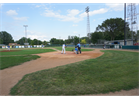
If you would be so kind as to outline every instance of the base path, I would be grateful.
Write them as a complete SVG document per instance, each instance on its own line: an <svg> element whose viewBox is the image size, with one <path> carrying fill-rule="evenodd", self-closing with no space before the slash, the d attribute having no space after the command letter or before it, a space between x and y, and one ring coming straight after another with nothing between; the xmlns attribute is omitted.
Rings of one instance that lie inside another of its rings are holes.
<svg viewBox="0 0 139 99"><path fill-rule="evenodd" d="M10 91L10 90L14 85L18 83L19 79L20 81L24 75L34 72L55 67L58 66L60 66L76 62L81 61L92 58L95 58L100 56L103 55L103 52L99 52L101 51L96 49L95 51L82 52L82 54L76 54L73 52L66 51L66 54L61 54L61 51L51 52L38 54L34 54L42 57L38 59L23 63L23 64L9 68L2 70L0 70L0 95L9 95Z"/></svg>
<svg viewBox="0 0 139 99"><path fill-rule="evenodd" d="M2 70L0 70L0 95L9 95L10 91L11 88L18 83L19 79L20 81L24 75L34 72L46 69L52 68L58 66L60 66L84 60L98 57L104 54L104 53L99 51L103 49L95 49L94 51L82 52L82 54L75 54L72 52L66 51L66 54L61 54L61 51L45 53L38 54L34 54L42 57L38 59L23 63L23 64L9 68ZM132 89L134 90L127 91L115 92L117 93L100 94L101 95L107 95L105 96L114 95L112 96L119 95L139 95L138 93L138 89Z"/></svg>

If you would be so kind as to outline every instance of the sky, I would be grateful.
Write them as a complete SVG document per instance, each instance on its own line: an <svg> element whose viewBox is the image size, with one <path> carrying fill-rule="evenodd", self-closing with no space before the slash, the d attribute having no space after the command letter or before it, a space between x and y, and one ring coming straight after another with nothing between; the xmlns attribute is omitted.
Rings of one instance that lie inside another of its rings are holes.
<svg viewBox="0 0 139 99"><path fill-rule="evenodd" d="M108 3L110 2L104 3L86 3L88 2L82 3L54 3L55 2L49 3L51 2L46 3L40 2L42 3L37 3L31 2L33 3L28 2L24 3L9 3L11 2L1 3L0 1L0 31L6 31L11 34L13 38L15 41L21 39L19 38L25 37L25 27L22 25L28 25L27 30L27 38L36 39L38 39L42 41L50 41L51 38L64 39L62 40L68 39L68 36L78 36L82 37L87 36L87 12L86 14L85 9L88 5L89 7L89 12L90 28L90 32L94 32L97 26L102 24L106 19L115 18L123 18L124 20L124 3ZM137 3L138 8L139 10L139 4Z"/></svg>

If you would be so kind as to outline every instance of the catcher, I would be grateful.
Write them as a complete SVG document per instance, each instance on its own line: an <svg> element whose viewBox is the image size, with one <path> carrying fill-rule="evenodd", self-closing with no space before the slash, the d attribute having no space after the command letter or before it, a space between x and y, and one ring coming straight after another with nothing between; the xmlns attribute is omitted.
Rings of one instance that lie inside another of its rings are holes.
<svg viewBox="0 0 139 99"><path fill-rule="evenodd" d="M71 50L75 52L75 54L78 54L78 50L76 46L74 51L73 49Z"/></svg>

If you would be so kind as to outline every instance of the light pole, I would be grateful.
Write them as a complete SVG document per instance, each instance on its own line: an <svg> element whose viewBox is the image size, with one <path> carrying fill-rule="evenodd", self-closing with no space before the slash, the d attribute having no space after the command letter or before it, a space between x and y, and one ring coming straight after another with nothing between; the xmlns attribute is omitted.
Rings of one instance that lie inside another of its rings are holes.
<svg viewBox="0 0 139 99"><path fill-rule="evenodd" d="M124 45L126 45L126 39L125 41L126 37L126 2L124 5Z"/></svg>
<svg viewBox="0 0 139 99"><path fill-rule="evenodd" d="M25 44L27 44L27 31L26 27L28 27L28 25L23 25L25 28L25 33L26 39L25 40Z"/></svg>
<svg viewBox="0 0 139 99"><path fill-rule="evenodd" d="M90 27L89 14L89 9L88 5L85 9L85 11L87 14L87 35L90 40Z"/></svg>
<svg viewBox="0 0 139 99"><path fill-rule="evenodd" d="M79 35L79 44L80 42L80 33Z"/></svg>

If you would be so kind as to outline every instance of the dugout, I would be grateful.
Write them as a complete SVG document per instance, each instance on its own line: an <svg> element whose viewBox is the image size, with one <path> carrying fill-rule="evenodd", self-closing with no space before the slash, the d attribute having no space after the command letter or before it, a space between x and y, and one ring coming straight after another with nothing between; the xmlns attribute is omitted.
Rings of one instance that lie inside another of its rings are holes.
<svg viewBox="0 0 139 99"><path fill-rule="evenodd" d="M121 49L127 49L138 50L139 49L139 45L136 46L132 45L126 45L121 47L123 48Z"/></svg>
<svg viewBox="0 0 139 99"><path fill-rule="evenodd" d="M113 44L90 44L89 47L92 48L104 48L105 45L105 48L115 48L115 45Z"/></svg>
<svg viewBox="0 0 139 99"><path fill-rule="evenodd" d="M115 40L111 41L105 41L104 44L108 44L113 45L115 44L124 45L124 40ZM126 39L125 41L126 45L133 45L133 41L135 40L130 39Z"/></svg>

